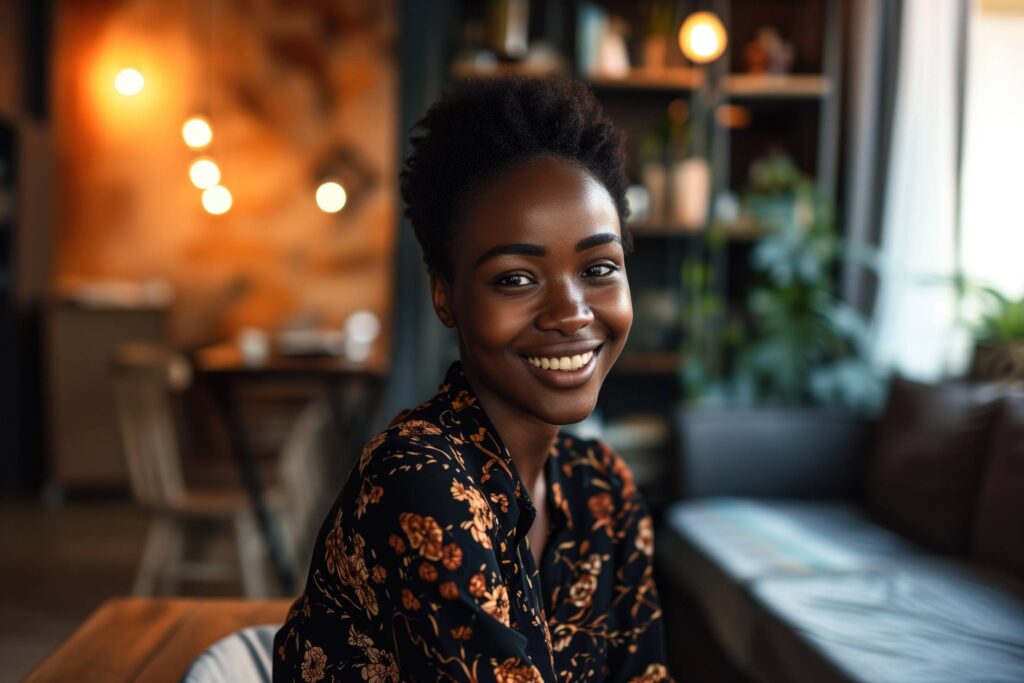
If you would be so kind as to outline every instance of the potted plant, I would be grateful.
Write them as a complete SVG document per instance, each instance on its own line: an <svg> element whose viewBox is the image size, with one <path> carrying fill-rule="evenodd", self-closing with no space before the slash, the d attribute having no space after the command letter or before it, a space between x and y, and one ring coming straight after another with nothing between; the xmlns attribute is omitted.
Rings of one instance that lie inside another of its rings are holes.
<svg viewBox="0 0 1024 683"><path fill-rule="evenodd" d="M986 300L981 321L974 327L973 334L975 341L974 351L971 367L971 374L975 379L998 381L1024 381L1024 297L1013 300L991 287L981 287L980 291Z"/></svg>

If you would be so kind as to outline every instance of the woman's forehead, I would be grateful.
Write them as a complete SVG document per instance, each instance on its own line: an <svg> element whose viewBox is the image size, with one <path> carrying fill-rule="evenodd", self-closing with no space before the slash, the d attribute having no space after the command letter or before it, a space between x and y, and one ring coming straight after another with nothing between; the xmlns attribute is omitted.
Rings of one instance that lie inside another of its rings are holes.
<svg viewBox="0 0 1024 683"><path fill-rule="evenodd" d="M567 160L542 156L519 165L496 178L481 189L468 205L460 228L462 246L482 248L509 240L539 243L572 242L595 232L610 232L620 234L619 216L614 202L604 186L584 168Z"/></svg>

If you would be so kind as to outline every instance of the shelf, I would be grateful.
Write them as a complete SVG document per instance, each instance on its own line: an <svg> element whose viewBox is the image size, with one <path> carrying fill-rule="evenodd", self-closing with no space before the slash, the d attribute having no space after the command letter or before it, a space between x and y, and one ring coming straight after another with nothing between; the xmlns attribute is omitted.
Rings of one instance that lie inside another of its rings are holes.
<svg viewBox="0 0 1024 683"><path fill-rule="evenodd" d="M613 368L613 372L617 374L668 375L676 375L679 371L683 357L679 351L636 351L623 353L619 358Z"/></svg>
<svg viewBox="0 0 1024 683"><path fill-rule="evenodd" d="M826 97L832 93L831 81L825 76L814 74L750 74L741 73L728 75L725 82L725 94L731 98L792 99L809 99ZM693 90L703 84L703 76L700 70L685 68L658 70L635 70L625 77L594 76L587 80L595 89L631 91L639 90L672 92Z"/></svg>
<svg viewBox="0 0 1024 683"><path fill-rule="evenodd" d="M699 70L683 67L659 69L634 69L628 75L620 77L599 75L587 78L587 82L594 88L608 90L628 90L669 91L691 90L700 86L703 80Z"/></svg>
<svg viewBox="0 0 1024 683"><path fill-rule="evenodd" d="M663 239L676 239L683 240L703 238L709 236L706 230L691 230L678 225L638 223L627 225L634 239L656 238ZM726 242L752 242L758 240L766 231L749 221L739 220L732 224L718 224L715 228Z"/></svg>
<svg viewBox="0 0 1024 683"><path fill-rule="evenodd" d="M831 81L827 77L814 74L730 74L726 80L726 92L730 97L739 98L805 99L826 97L832 93Z"/></svg>

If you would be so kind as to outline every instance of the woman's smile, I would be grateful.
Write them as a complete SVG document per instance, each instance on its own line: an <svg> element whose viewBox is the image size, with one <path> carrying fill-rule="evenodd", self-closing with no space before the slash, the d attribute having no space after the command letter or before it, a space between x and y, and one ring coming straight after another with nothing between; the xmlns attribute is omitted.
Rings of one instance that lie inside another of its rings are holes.
<svg viewBox="0 0 1024 683"><path fill-rule="evenodd" d="M601 344L590 344L588 349L581 352L572 353L575 349L556 349L541 351L531 355L520 355L519 358L525 362L533 375L541 382L556 389L570 389L583 385L593 377L597 363L596 357L600 351Z"/></svg>

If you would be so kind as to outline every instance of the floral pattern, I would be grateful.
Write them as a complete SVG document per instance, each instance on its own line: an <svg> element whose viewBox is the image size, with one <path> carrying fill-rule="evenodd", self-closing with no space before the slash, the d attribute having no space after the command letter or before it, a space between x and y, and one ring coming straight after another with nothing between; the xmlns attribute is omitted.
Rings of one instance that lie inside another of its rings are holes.
<svg viewBox="0 0 1024 683"><path fill-rule="evenodd" d="M275 638L274 681L298 682L497 681L508 683L551 683L557 681L615 681L623 683L658 683L671 680L666 667L660 606L652 572L654 529L625 462L604 443L560 434L546 465L547 509L552 529L538 568L526 536L537 515L509 456L456 361L434 398L401 413L363 448L347 482L320 531L305 588Z"/></svg>

